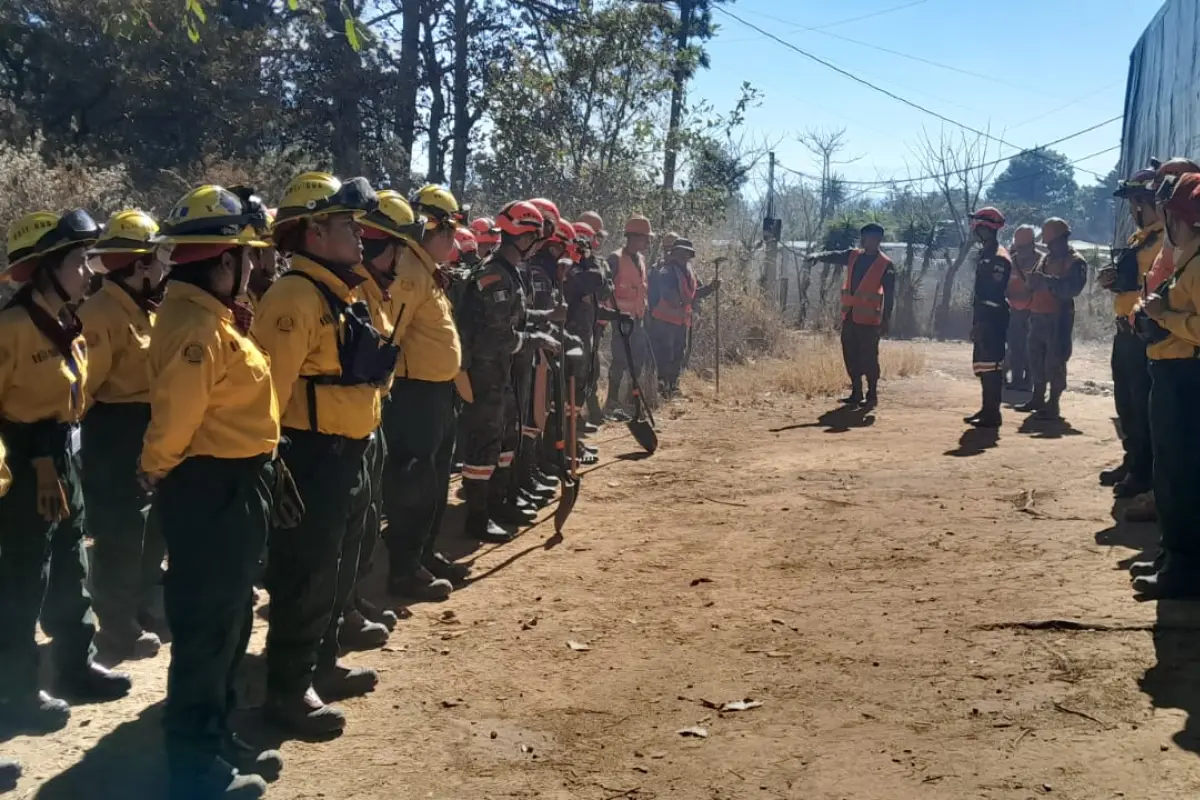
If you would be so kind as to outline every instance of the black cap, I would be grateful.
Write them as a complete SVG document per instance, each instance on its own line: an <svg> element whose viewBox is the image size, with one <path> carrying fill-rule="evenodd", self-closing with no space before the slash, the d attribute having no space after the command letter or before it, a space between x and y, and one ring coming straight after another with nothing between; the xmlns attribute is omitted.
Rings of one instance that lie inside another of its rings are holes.
<svg viewBox="0 0 1200 800"><path fill-rule="evenodd" d="M885 232L883 226L873 222L865 225L860 230L860 235L866 236L864 235L874 234L882 237Z"/></svg>

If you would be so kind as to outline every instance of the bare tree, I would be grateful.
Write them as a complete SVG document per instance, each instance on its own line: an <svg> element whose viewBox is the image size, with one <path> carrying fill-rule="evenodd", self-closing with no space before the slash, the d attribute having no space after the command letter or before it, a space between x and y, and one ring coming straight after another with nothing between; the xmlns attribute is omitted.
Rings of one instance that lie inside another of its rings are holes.
<svg viewBox="0 0 1200 800"><path fill-rule="evenodd" d="M996 169L996 164L989 164L991 138L983 134L972 136L961 130L955 137L942 128L936 140L926 131L913 150L921 170L928 176L943 200L949 228L956 236L958 247L956 255L949 265L939 287L933 314L933 334L939 338L945 338L949 323L951 302L957 273L971 251L971 236L967 216L976 209L984 189L991 181Z"/></svg>

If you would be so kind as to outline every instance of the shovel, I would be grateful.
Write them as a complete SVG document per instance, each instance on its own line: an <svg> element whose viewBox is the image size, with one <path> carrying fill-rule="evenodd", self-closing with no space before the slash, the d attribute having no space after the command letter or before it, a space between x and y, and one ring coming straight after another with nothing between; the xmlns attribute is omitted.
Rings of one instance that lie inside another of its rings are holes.
<svg viewBox="0 0 1200 800"><path fill-rule="evenodd" d="M571 405L571 414L566 419L566 450L571 456L564 456L563 497L558 499L558 507L554 511L554 533L562 534L566 520L575 509L575 502L580 496L580 462L578 462L578 447L581 443L576 434L575 375L571 375L565 388L570 399L565 398L561 406L565 409L568 401ZM560 416L558 426L562 426L562 416ZM565 414L565 411L560 411L560 415Z"/></svg>
<svg viewBox="0 0 1200 800"><path fill-rule="evenodd" d="M638 380L636 364L633 357L631 338L635 322L629 317L622 317L618 323L618 331L623 341L629 367L632 390L636 405L634 419L628 423L628 429L637 442L647 453L652 454L657 450L658 440L653 416L642 394Z"/></svg>

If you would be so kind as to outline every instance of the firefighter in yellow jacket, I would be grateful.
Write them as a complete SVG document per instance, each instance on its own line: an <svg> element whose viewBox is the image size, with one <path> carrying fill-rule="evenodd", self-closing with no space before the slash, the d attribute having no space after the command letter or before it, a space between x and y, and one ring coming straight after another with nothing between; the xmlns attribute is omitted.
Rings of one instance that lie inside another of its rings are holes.
<svg viewBox="0 0 1200 800"><path fill-rule="evenodd" d="M155 507L170 556L164 583L165 607L173 637L164 720L171 800L262 797L267 787L258 775L238 775L238 771L277 771L282 762L273 750L260 754L233 734L227 722L234 705L233 679L247 647L252 625L252 591L270 522L275 490L283 475L271 461L279 442L280 418L267 357L239 323L237 298L244 295L251 268L251 249L265 247L266 218L260 205L245 203L223 187L207 184L183 196L161 225L166 244L172 246L169 288L158 311L147 357L150 417L143 441L140 465L144 484L155 491Z"/></svg>
<svg viewBox="0 0 1200 800"><path fill-rule="evenodd" d="M288 186L278 209L272 237L280 251L291 256L291 269L268 289L258 304L252 332L271 358L271 369L282 412L283 452L308 511L297 529L271 531L266 583L272 601L267 644L267 717L277 725L300 735L325 735L343 730L345 720L341 710L324 702L372 692L378 680L374 670L342 667L337 660L341 611L354 588L360 548L369 513L369 477L365 459L370 439L380 423L380 394L396 367L396 348L375 329L360 289L365 279L354 271L363 256L358 218L377 207L377 196L363 178L343 183L331 175L313 172L297 176Z"/></svg>
<svg viewBox="0 0 1200 800"><path fill-rule="evenodd" d="M138 456L150 415L147 360L152 330L166 272L155 242L158 224L143 211L129 210L114 214L92 252L106 268L100 289L83 303L79 310L88 352L87 394L91 402L82 424L81 477L87 512L87 530L94 543L91 561L93 605L101 627L96 642L102 656L113 661L153 657L162 643L152 629L162 627L152 617L165 547L156 520L147 521L150 500L137 479Z"/></svg>
<svg viewBox="0 0 1200 800"><path fill-rule="evenodd" d="M457 429L457 400L455 382L462 364L461 345L447 289L449 282L439 264L449 262L456 249L455 231L462 224L458 200L445 188L432 185L420 189L413 197L413 210L419 215L414 238L403 242L396 254L391 291L396 312L395 338L402 351L396 379L384 407L384 427L390 453L385 471L385 500L388 518L389 590L394 596L418 599L441 599L466 578L469 570L446 559L433 548L446 504ZM367 216L363 225L374 226L374 215Z"/></svg>
<svg viewBox="0 0 1200 800"><path fill-rule="evenodd" d="M1195 488L1200 478L1200 421L1195 412L1196 398L1200 392L1200 256L1200 173L1166 177L1158 190L1169 244L1174 247L1175 275L1145 302L1136 327L1147 343L1151 377L1150 414L1154 453L1154 490L1163 553L1156 573L1140 575L1133 580L1133 590L1151 599L1193 599L1200 596L1200 508L1195 501Z"/></svg>
<svg viewBox="0 0 1200 800"><path fill-rule="evenodd" d="M86 407L87 354L80 323L70 305L80 302L92 276L86 249L99 236L99 227L85 211L78 209L62 216L49 212L36 212L14 221L8 232L8 265L0 278L24 284L0 314L0 437L8 448L7 463L12 475L11 489L0 501L0 725L20 731L45 731L63 727L71 714L67 703L39 690L37 623L52 640L50 654L55 667L55 688L65 697L86 701L114 700L130 691L129 677L108 671L92 661L95 626L83 563L84 503L78 477L79 421Z"/></svg>

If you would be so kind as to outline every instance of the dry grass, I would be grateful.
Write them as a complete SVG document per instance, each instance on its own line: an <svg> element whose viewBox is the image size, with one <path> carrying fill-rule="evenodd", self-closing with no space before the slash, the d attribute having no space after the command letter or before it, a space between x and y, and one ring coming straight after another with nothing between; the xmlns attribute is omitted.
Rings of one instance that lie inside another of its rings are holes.
<svg viewBox="0 0 1200 800"><path fill-rule="evenodd" d="M848 384L838 339L831 335L796 334L779 346L792 354L788 357L768 357L735 365L722 365L721 400L747 401L775 394L799 395L808 398L832 395L844 391ZM904 378L919 374L925 368L925 356L919 346L911 343L884 341L881 350L881 365L884 380ZM712 368L704 368L699 372L688 372L683 379L683 390L693 397L715 398L715 387Z"/></svg>

